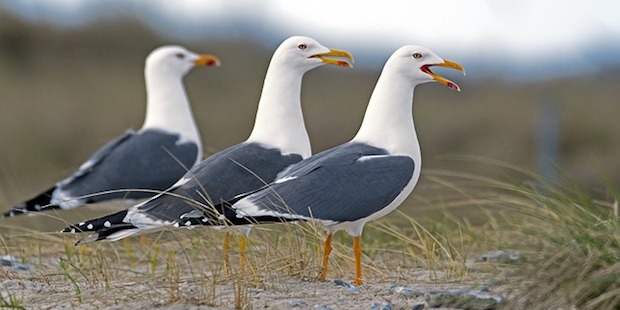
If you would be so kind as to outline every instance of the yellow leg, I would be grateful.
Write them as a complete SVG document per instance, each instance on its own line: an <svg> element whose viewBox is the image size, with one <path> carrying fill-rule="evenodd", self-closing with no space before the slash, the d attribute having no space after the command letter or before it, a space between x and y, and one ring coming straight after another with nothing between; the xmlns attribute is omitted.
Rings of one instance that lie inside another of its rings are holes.
<svg viewBox="0 0 620 310"><path fill-rule="evenodd" d="M226 275L230 275L231 268L230 265L230 232L226 232L224 237L223 248L225 271Z"/></svg>
<svg viewBox="0 0 620 310"><path fill-rule="evenodd" d="M244 273L245 269L245 256L247 248L248 242L247 238L245 235L241 235L240 239L239 240L239 254L240 272Z"/></svg>
<svg viewBox="0 0 620 310"><path fill-rule="evenodd" d="M362 276L361 255L362 251L361 244L361 237L357 235L354 239L353 246L353 251L355 256L356 272L356 279L352 283L360 287L363 283Z"/></svg>
<svg viewBox="0 0 620 310"><path fill-rule="evenodd" d="M319 279L325 282L327 273L329 257L332 250L332 244L331 246L333 234L332 236L331 232L330 234L328 234L326 239L324 243L324 248L322 264L322 270Z"/></svg>

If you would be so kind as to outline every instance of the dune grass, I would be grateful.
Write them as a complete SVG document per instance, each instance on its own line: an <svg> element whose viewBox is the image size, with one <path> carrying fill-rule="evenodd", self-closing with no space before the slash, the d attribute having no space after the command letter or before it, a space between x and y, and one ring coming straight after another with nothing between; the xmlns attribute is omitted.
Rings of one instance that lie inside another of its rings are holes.
<svg viewBox="0 0 620 310"><path fill-rule="evenodd" d="M504 305L506 309L521 308L565 308L576 307L580 309L617 309L620 305L620 230L618 211L619 190L609 182L603 181L595 193L600 197L594 197L592 193L573 184L568 180L554 181L505 164L495 162L514 180L528 180L524 182L509 182L465 173L443 172L430 173L430 177L460 193L465 193L466 198L456 202L476 205L484 210L486 223L477 227L465 226L465 231L481 248L519 251L525 260L509 276L513 285L512 296ZM461 228L468 221L461 221Z"/></svg>
<svg viewBox="0 0 620 310"><path fill-rule="evenodd" d="M51 299L58 298L73 306L86 305L109 306L139 300L148 301L153 305L192 304L241 309L252 309L251 290L293 291L281 279L296 279L301 283L318 281L324 233L312 223L287 223L256 227L251 234L244 273L240 270L235 246L231 247L232 272L228 276L225 271L221 243L224 232L204 228L168 231L126 239L113 243L103 242L74 246L75 237L58 235L54 233L23 232L4 239L4 252L19 257L23 263L34 266L33 272L4 271L0 279L38 282L45 286L64 287L47 296ZM419 233L429 240L421 241L416 236L409 238L396 226L388 221L369 226L364 237L364 270L367 283L379 283L383 281L415 283L404 271L436 257L437 263L428 264L429 273L450 268L448 263L438 262L445 257L430 252L432 248L444 248L440 240L433 240L428 231ZM340 232L335 237L328 278L349 281L354 277L354 264L350 237ZM18 304L23 300L28 308L36 304L21 290L9 291L1 296ZM443 282L445 278L436 274L434 281ZM239 236L232 234L233 246ZM451 274L449 281L455 280ZM324 285L334 286L329 282Z"/></svg>
<svg viewBox="0 0 620 310"><path fill-rule="evenodd" d="M507 207L518 208L518 215L510 218L511 227L525 240L530 240L523 248L530 251L529 257L530 263L524 266L523 272L526 276L524 283L527 288L519 293L514 301L527 305L550 307L558 305L573 305L583 309L617 309L620 305L620 237L620 223L618 217L618 193L613 187L607 187L606 200L601 201L593 198L580 189L572 187L560 187L541 181L538 186L514 188L518 198L510 201Z"/></svg>
<svg viewBox="0 0 620 310"><path fill-rule="evenodd" d="M499 293L507 298L502 305L506 309L550 308L616 309L620 304L620 228L618 217L619 191L609 184L603 184L604 191L597 200L580 188L555 182L509 167L505 167L507 179L528 181L506 181L463 172L425 171L426 185L414 194L416 208L398 210L387 218L368 224L362 237L364 276L369 285L398 283L416 287L421 279L410 270L423 271L432 286L447 283L479 283L485 279L501 277L505 283ZM49 302L49 298L60 298L61 305L104 307L142 302L152 306L187 304L243 309L252 309L256 291L274 291L295 293L288 283L291 278L300 283L315 283L319 274L324 232L312 223L291 223L256 226L250 236L245 271L240 270L236 248L239 235L232 234L231 274L226 273L222 248L223 232L205 228L165 231L112 243L106 242L74 246L76 238L11 226L3 221L1 229L9 231L0 236L2 252L18 257L21 263L33 266L33 270L28 272L0 269L0 280L5 281L27 281L28 285L5 285L0 301L1 306L18 309ZM328 279L352 280L354 274L352 238L341 232L335 235ZM475 262L480 253L500 250L514 251L523 258L516 262ZM31 285L56 288L35 298L25 293Z"/></svg>

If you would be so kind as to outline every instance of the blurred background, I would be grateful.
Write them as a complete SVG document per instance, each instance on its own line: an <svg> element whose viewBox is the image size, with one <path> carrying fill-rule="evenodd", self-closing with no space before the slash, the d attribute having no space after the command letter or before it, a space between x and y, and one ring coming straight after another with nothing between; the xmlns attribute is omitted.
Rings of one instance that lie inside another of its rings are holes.
<svg viewBox="0 0 620 310"><path fill-rule="evenodd" d="M355 1L313 1L185 0L169 1L7 0L0 2L0 206L3 211L69 175L101 145L129 128L139 128L144 118L145 98L143 75L144 58L155 47L166 44L181 44L196 52L213 53L222 58L221 68L198 68L186 77L186 86L206 148L207 155L244 140L251 131L264 74L273 51L288 35L309 35L329 47L345 49L357 57L353 70L325 66L308 73L304 80L302 98L306 121L315 153L344 142L354 136L383 63L396 48L406 44L426 45L444 58L461 63L467 69L467 77L446 69L436 71L461 85L461 94L434 83L416 89L414 115L423 153L424 169L465 170L482 174L500 173L491 165L476 165L452 158L456 156L476 156L501 161L554 178L570 179L592 193L605 193L600 179L607 179L618 188L620 184L620 87L620 3L611 1L431 1L386 1L362 5ZM407 206L415 207L415 198L410 198ZM417 188L413 196L425 194ZM420 189L429 180L422 178Z"/></svg>

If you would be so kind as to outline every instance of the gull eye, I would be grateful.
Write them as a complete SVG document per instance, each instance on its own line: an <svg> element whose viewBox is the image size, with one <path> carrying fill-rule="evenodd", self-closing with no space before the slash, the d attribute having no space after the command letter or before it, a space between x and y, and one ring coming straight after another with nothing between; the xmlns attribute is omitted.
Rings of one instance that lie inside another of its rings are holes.
<svg viewBox="0 0 620 310"><path fill-rule="evenodd" d="M299 44L298 47L300 50L305 50L307 47L307 45L305 44Z"/></svg>
<svg viewBox="0 0 620 310"><path fill-rule="evenodd" d="M177 53L176 55L175 53L175 57L182 60L183 59L185 59L185 54L181 53Z"/></svg>
<svg viewBox="0 0 620 310"><path fill-rule="evenodd" d="M416 54L415 52L412 56L414 59L418 59L422 57L422 54L416 52Z"/></svg>

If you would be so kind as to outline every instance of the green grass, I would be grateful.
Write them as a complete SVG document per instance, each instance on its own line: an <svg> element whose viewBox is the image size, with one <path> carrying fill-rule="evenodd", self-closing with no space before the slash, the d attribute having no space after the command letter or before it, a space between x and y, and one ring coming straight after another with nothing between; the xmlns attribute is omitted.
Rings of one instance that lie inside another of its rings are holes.
<svg viewBox="0 0 620 310"><path fill-rule="evenodd" d="M0 308L9 309L15 309L24 310L26 309L22 304L21 300L19 299L14 295L8 292L6 294L0 294Z"/></svg>

